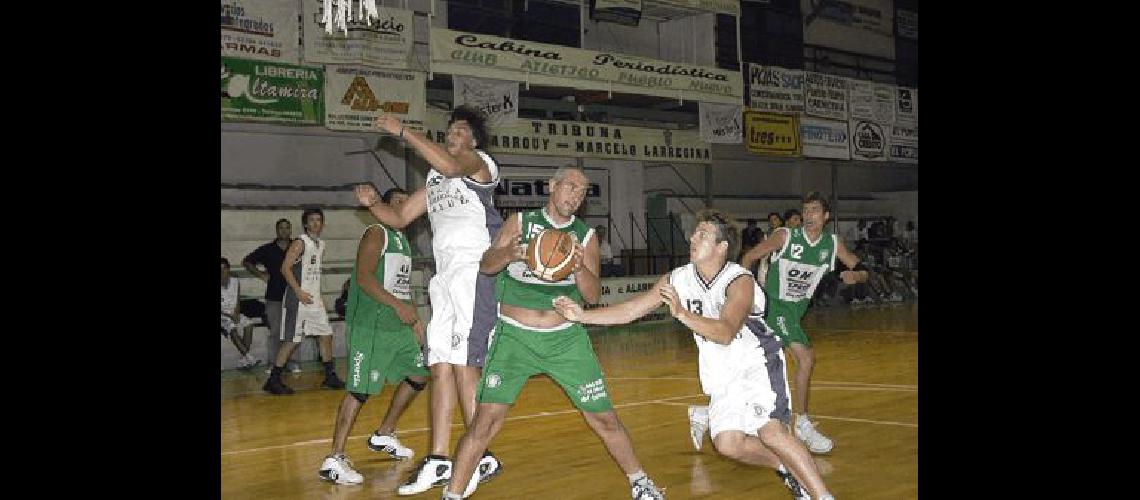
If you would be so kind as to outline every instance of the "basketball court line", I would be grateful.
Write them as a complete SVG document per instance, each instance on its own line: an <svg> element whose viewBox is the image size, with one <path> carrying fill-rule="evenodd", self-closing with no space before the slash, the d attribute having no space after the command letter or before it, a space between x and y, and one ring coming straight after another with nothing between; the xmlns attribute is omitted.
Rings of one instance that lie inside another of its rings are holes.
<svg viewBox="0 0 1140 500"><path fill-rule="evenodd" d="M315 439L287 444L240 450L222 452L221 456L242 454L320 444L331 444L331 438ZM614 409L657 404L683 406L689 406L689 403L679 403L674 400L692 399L707 396L703 394L687 395L618 404L614 405ZM813 418L885 425L891 425L918 428L917 424L831 416L812 414ZM524 420L543 417L579 413L577 407L564 410L552 411L506 417L506 421ZM422 427L398 431L402 434L430 431L430 427ZM369 437L371 433L362 435L350 436L346 439L361 439ZM881 388L859 388L863 390L885 390ZM454 427L465 425L461 422L450 424Z"/></svg>

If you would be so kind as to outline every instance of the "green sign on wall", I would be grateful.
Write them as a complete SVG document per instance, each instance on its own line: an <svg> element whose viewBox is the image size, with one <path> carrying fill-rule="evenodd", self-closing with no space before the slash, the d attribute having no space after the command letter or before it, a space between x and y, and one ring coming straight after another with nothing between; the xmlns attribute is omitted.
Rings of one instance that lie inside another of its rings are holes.
<svg viewBox="0 0 1140 500"><path fill-rule="evenodd" d="M270 123L302 125L322 125L325 113L323 100L324 77L322 68L223 57L221 71L221 104L223 121L265 122Z"/></svg>

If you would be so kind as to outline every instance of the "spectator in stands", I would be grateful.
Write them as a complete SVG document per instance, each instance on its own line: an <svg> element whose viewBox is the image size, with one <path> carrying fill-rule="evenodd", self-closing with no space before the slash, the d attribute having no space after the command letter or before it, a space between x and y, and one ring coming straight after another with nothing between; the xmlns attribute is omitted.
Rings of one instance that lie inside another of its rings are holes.
<svg viewBox="0 0 1140 500"><path fill-rule="evenodd" d="M241 369L248 369L260 364L262 360L254 360L249 354L252 341L253 320L241 314L239 298L240 294L240 285L237 279L232 279L230 275L230 264L227 258L221 257L221 334L230 339L233 344L240 354ZM239 339L239 331L243 332Z"/></svg>
<svg viewBox="0 0 1140 500"><path fill-rule="evenodd" d="M286 284L280 269L287 249L292 241L291 223L283 218L276 222L276 239L260 246L242 260L243 267L253 275L266 282L265 294L266 308L265 318L268 325L266 364L271 366L276 358L280 343L280 324L282 316L282 300ZM300 372L300 367L296 362L290 361L287 368L292 372Z"/></svg>
<svg viewBox="0 0 1140 500"><path fill-rule="evenodd" d="M611 245L608 240L607 231L605 226L599 225L594 228L598 238L601 261L601 267L602 277L622 276L620 265L614 257Z"/></svg>
<svg viewBox="0 0 1140 500"><path fill-rule="evenodd" d="M783 226L784 220L779 213L775 212L770 212L767 217L769 226L765 236L769 236L777 229Z"/></svg>
<svg viewBox="0 0 1140 500"><path fill-rule="evenodd" d="M913 250L915 242L917 244L917 231L913 221L908 221L905 226L906 228L902 236L902 240L908 249Z"/></svg>
<svg viewBox="0 0 1140 500"><path fill-rule="evenodd" d="M802 217L800 212L797 209L793 208L785 211L784 218L785 226L791 229L797 228L802 226Z"/></svg>
<svg viewBox="0 0 1140 500"><path fill-rule="evenodd" d="M318 208L307 208L302 214L304 232L290 244L283 261L281 271L288 285L283 296L283 313L281 331L283 343L263 390L276 395L291 394L295 391L281 381L281 373L290 357L305 336L318 336L320 357L324 370L324 379L321 386L332 389L343 389L344 384L335 371L335 361L332 338L333 333L321 292L322 261L327 242L320 238L324 225L323 211Z"/></svg>
<svg viewBox="0 0 1140 500"><path fill-rule="evenodd" d="M742 255L760 242L763 238L763 234L757 226L757 219L748 219L747 224L741 233L741 246L740 257ZM739 262L739 258L738 256L737 262Z"/></svg>

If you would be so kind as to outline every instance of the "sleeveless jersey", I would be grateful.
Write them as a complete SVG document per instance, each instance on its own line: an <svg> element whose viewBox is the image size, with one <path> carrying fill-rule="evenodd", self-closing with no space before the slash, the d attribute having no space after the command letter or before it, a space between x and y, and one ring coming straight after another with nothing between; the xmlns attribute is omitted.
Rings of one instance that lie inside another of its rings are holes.
<svg viewBox="0 0 1140 500"><path fill-rule="evenodd" d="M379 258L374 276L384 290L406 303L411 303L410 276L412 266L410 245L404 233L387 227L381 224L372 224L365 231L372 227L378 227L385 232L385 247ZM357 279L357 265L354 263L350 281L347 305L347 320L351 325L368 328L374 327L386 330L397 329L404 326L393 308L377 301L363 291Z"/></svg>
<svg viewBox="0 0 1140 500"><path fill-rule="evenodd" d="M238 281L231 276L228 285L221 287L221 311L227 314L231 314L234 311L238 304Z"/></svg>
<svg viewBox="0 0 1140 500"><path fill-rule="evenodd" d="M565 295L581 305L583 299L572 274L558 282L547 282L535 276L524 261L513 261L498 275L497 288L501 303L537 310L553 310L552 300L557 296ZM584 247L594 235L594 229L572 215L569 222L559 225L552 222L543 208L518 213L518 221L521 230L520 241L525 245L547 228L553 228L569 232L575 240Z"/></svg>
<svg viewBox="0 0 1140 500"><path fill-rule="evenodd" d="M302 241L304 250L298 260L292 266L293 275L303 290L309 293L313 299L313 304L300 303L297 297L293 295L292 300L298 301L299 307L326 312L321 293L321 269L323 253L325 249L325 241L315 240L306 233L302 233L298 238ZM293 292L292 287L286 287L286 301Z"/></svg>
<svg viewBox="0 0 1140 500"><path fill-rule="evenodd" d="M485 152L477 150L477 154L488 166L492 179L487 183L481 183L469 177L447 178L433 168L426 177L427 209L432 231L432 242L434 257L442 267L454 262L478 263L503 223L493 204L492 196L499 181L499 169L493 159Z"/></svg>
<svg viewBox="0 0 1140 500"><path fill-rule="evenodd" d="M694 264L690 263L675 269L669 274L669 282L675 289L682 304L686 309L703 317L718 319L727 298L726 294L728 286L735 280L745 275L754 288L753 305L744 323L730 344L724 345L708 340L693 331L693 337L698 347L699 373L702 389L707 395L723 392L736 377L739 367L749 366L751 360L764 355L759 349L779 350L781 345L763 319L766 312L766 300L764 292L756 283L750 272L733 262L727 262L720 272L707 283L699 274Z"/></svg>
<svg viewBox="0 0 1140 500"><path fill-rule="evenodd" d="M786 231L788 235L782 248L770 256L770 264L766 279L766 289L772 294L772 298L786 304L794 304L805 309L816 288L824 274L835 269L837 239L835 235L824 231L816 242L809 242L803 228L777 228Z"/></svg>

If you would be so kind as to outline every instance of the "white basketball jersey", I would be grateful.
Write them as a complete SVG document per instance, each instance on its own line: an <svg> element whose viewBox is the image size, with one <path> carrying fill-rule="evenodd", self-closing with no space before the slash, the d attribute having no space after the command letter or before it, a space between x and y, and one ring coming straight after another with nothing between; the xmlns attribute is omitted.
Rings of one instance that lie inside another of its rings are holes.
<svg viewBox="0 0 1140 500"><path fill-rule="evenodd" d="M232 277L229 280L228 286L221 287L221 311L227 314L231 314L237 306L238 302L238 280Z"/></svg>
<svg viewBox="0 0 1140 500"><path fill-rule="evenodd" d="M312 295L314 304L308 305L302 303L301 307L319 308L324 311L323 301L321 297L321 268L325 242L321 240L315 240L303 232L298 238L304 243L304 249L299 259L293 266L294 276L305 291Z"/></svg>
<svg viewBox="0 0 1140 500"><path fill-rule="evenodd" d="M493 159L483 151L475 151L487 165L491 175L491 181L483 184L469 177L447 178L432 168L426 178L428 213L432 231L432 244L435 260L444 265L458 258L478 262L502 224L502 220L493 205L492 196L499 181L499 169Z"/></svg>
<svg viewBox="0 0 1140 500"><path fill-rule="evenodd" d="M753 308L730 344L723 345L707 340L694 332L693 337L699 349L699 373L703 392L710 395L724 391L728 383L733 380L739 368L751 365L750 360L764 355L765 340L775 339L762 318L765 313L766 299L763 291L756 283L750 272L733 262L728 262L709 283L700 277L694 264L690 263L672 271L668 279L677 292L682 305L692 312L707 318L719 319L721 310L725 303L727 287L740 276L745 275L754 288Z"/></svg>

